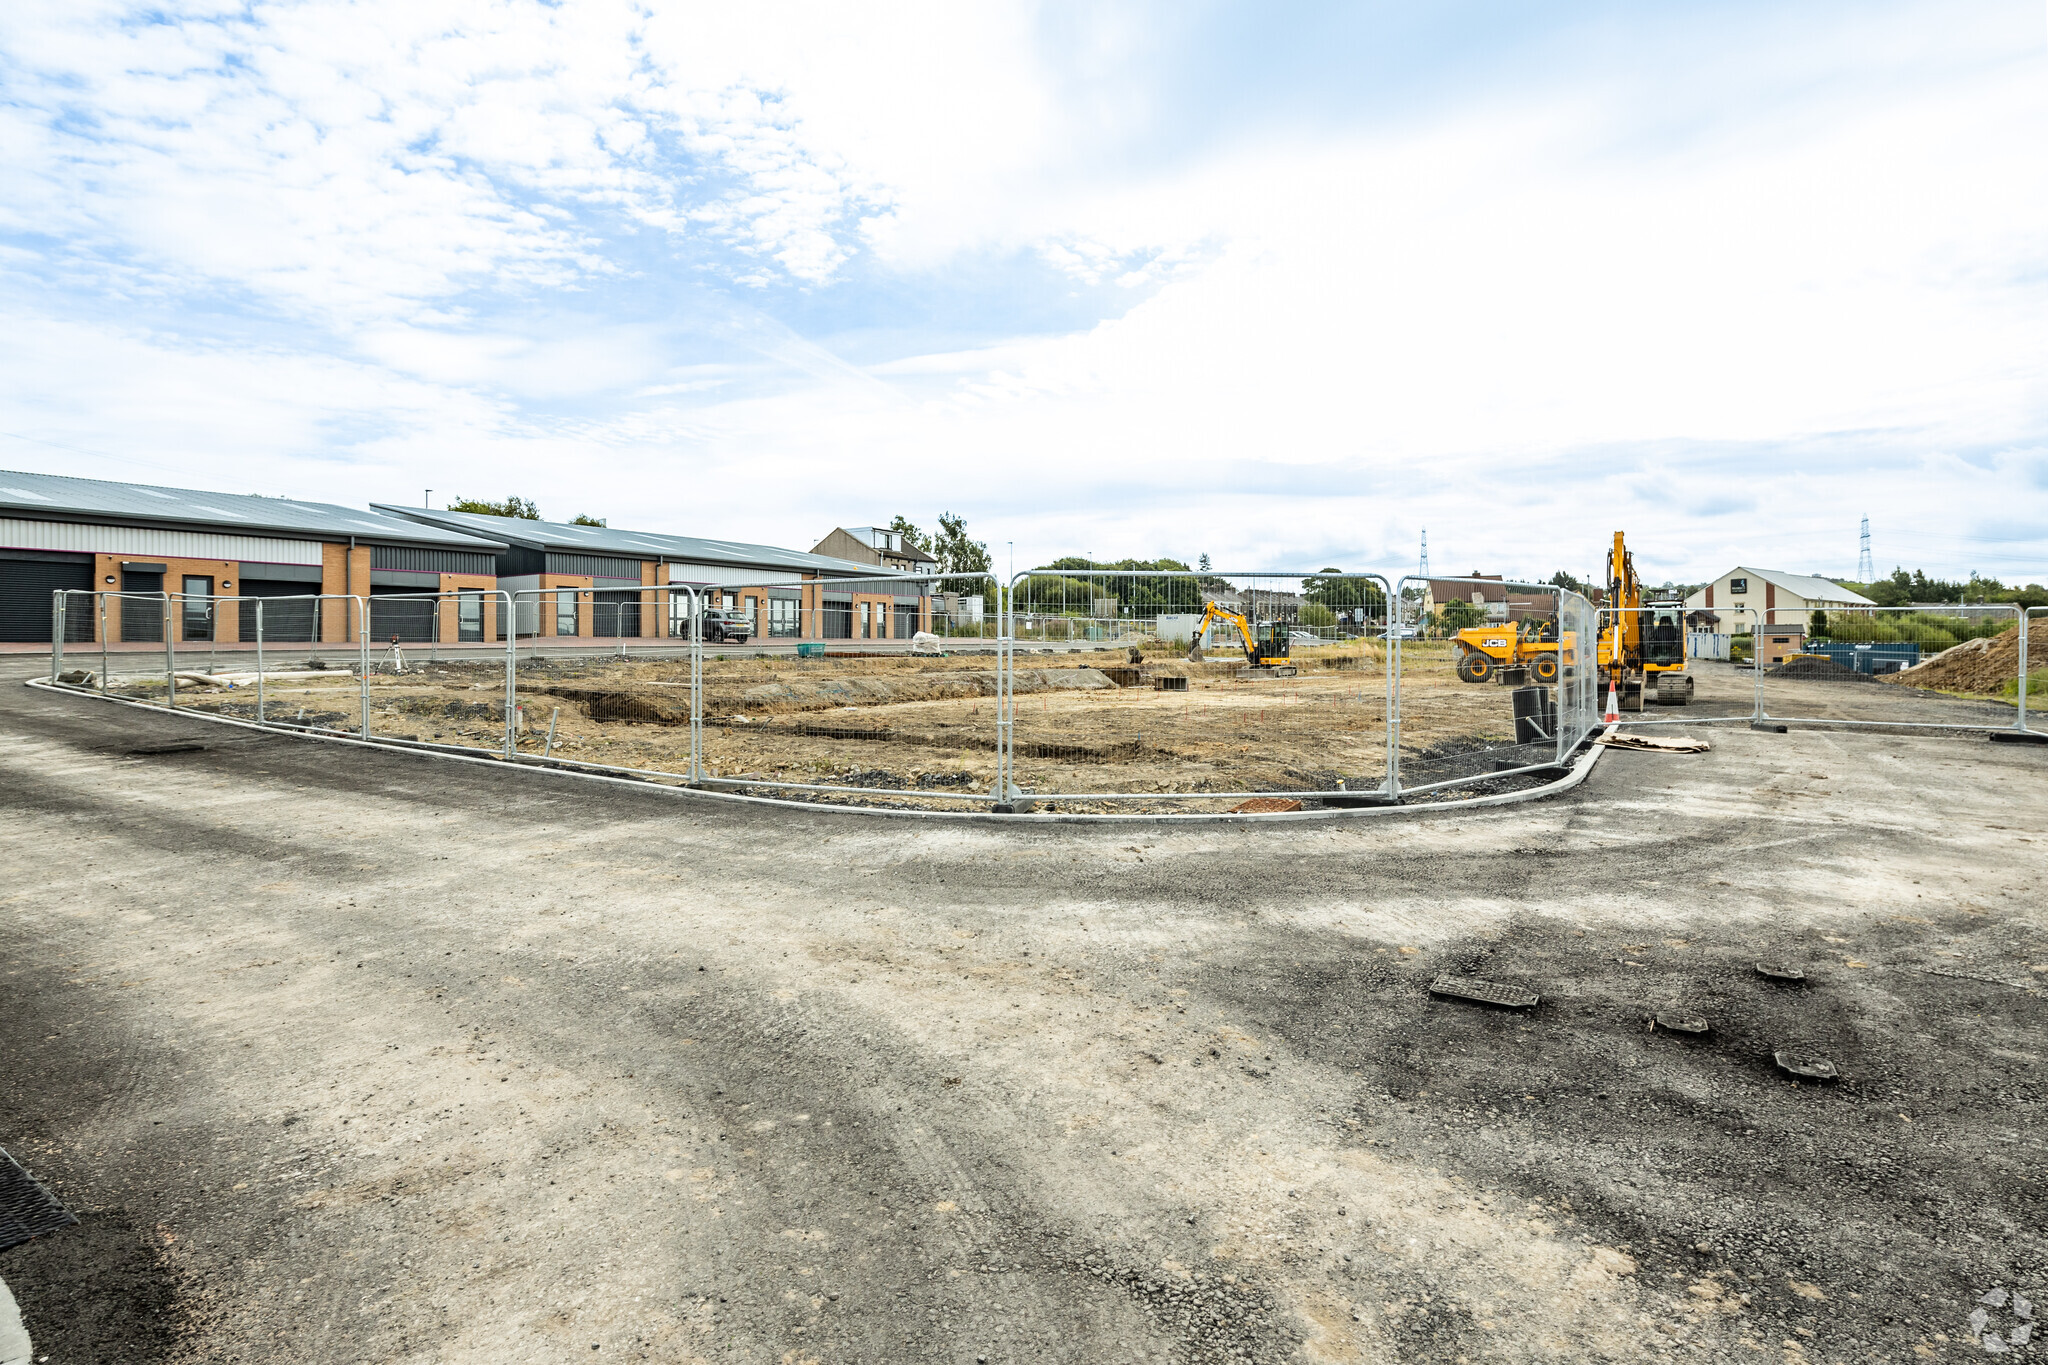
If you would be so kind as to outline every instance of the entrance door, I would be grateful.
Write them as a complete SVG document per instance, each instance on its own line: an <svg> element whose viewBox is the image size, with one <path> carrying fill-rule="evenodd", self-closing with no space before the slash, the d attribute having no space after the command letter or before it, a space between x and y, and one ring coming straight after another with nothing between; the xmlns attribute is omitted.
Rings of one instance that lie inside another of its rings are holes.
<svg viewBox="0 0 2048 1365"><path fill-rule="evenodd" d="M458 642L479 643L484 640L483 623L483 592L479 590L461 590L458 599Z"/></svg>
<svg viewBox="0 0 2048 1365"><path fill-rule="evenodd" d="M214 612L213 581L211 577L183 576L178 613L181 624L181 638L187 641L205 641L214 639Z"/></svg>

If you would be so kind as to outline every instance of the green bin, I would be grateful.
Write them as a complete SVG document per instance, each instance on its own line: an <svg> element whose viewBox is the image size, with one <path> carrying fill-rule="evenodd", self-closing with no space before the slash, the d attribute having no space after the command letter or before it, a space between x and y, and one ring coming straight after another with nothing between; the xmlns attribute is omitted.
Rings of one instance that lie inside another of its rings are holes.
<svg viewBox="0 0 2048 1365"><path fill-rule="evenodd" d="M799 643L796 647L798 657L805 658L822 657L826 647L823 641Z"/></svg>

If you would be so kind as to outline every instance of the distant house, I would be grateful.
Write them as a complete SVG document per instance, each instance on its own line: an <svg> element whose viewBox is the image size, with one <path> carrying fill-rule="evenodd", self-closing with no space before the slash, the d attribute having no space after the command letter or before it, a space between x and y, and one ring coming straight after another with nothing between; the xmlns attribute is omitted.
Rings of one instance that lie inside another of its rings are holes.
<svg viewBox="0 0 2048 1365"><path fill-rule="evenodd" d="M1685 599L1687 611L1713 611L1738 634L1751 622L1767 625L1788 624L1806 625L1812 611L1875 607L1872 601L1825 578L1737 566ZM1755 612L1753 619L1740 613Z"/></svg>
<svg viewBox="0 0 2048 1365"><path fill-rule="evenodd" d="M1469 576L1478 582L1441 579L1425 579L1421 610L1424 617L1436 617L1452 600L1463 600L1481 608L1489 622L1518 621L1533 617L1548 617L1557 611L1556 593L1531 593L1509 589L1500 575L1483 575L1475 572Z"/></svg>
<svg viewBox="0 0 2048 1365"><path fill-rule="evenodd" d="M836 528L813 548L812 554L884 567L892 572L935 574L939 568L936 558L908 543L901 534L888 528L872 527L843 528Z"/></svg>

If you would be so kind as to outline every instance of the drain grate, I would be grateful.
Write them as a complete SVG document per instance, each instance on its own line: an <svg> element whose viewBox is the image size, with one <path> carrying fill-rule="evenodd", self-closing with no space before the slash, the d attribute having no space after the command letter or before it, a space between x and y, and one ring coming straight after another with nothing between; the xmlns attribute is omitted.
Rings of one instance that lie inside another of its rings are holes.
<svg viewBox="0 0 2048 1365"><path fill-rule="evenodd" d="M1531 1008L1540 1002L1539 994L1524 987L1477 978L1441 977L1431 983L1429 990L1431 994L1468 1000L1513 1009Z"/></svg>
<svg viewBox="0 0 2048 1365"><path fill-rule="evenodd" d="M4 1149L0 1149L0 1251L77 1222L77 1218L17 1163Z"/></svg>

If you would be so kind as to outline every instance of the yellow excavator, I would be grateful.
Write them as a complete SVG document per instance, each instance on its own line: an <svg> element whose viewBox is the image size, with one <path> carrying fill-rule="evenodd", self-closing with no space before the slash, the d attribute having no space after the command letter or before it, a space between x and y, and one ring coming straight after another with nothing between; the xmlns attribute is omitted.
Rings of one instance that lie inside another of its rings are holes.
<svg viewBox="0 0 2048 1365"><path fill-rule="evenodd" d="M1209 601L1199 626L1193 632L1193 644L1187 656L1191 662L1202 661L1201 641L1211 622L1220 621L1231 625L1237 632L1249 666L1256 668L1286 669L1291 671L1294 666L1289 656L1290 638L1287 628L1279 622L1266 622L1256 630L1246 616Z"/></svg>
<svg viewBox="0 0 2048 1365"><path fill-rule="evenodd" d="M1616 531L1608 558L1606 599L1602 604L1598 657L1599 702L1603 706L1610 687L1616 693L1620 711L1640 711L1648 698L1660 705L1685 705L1693 696L1694 680L1687 672L1684 606L1682 601L1647 602L1621 532Z"/></svg>

